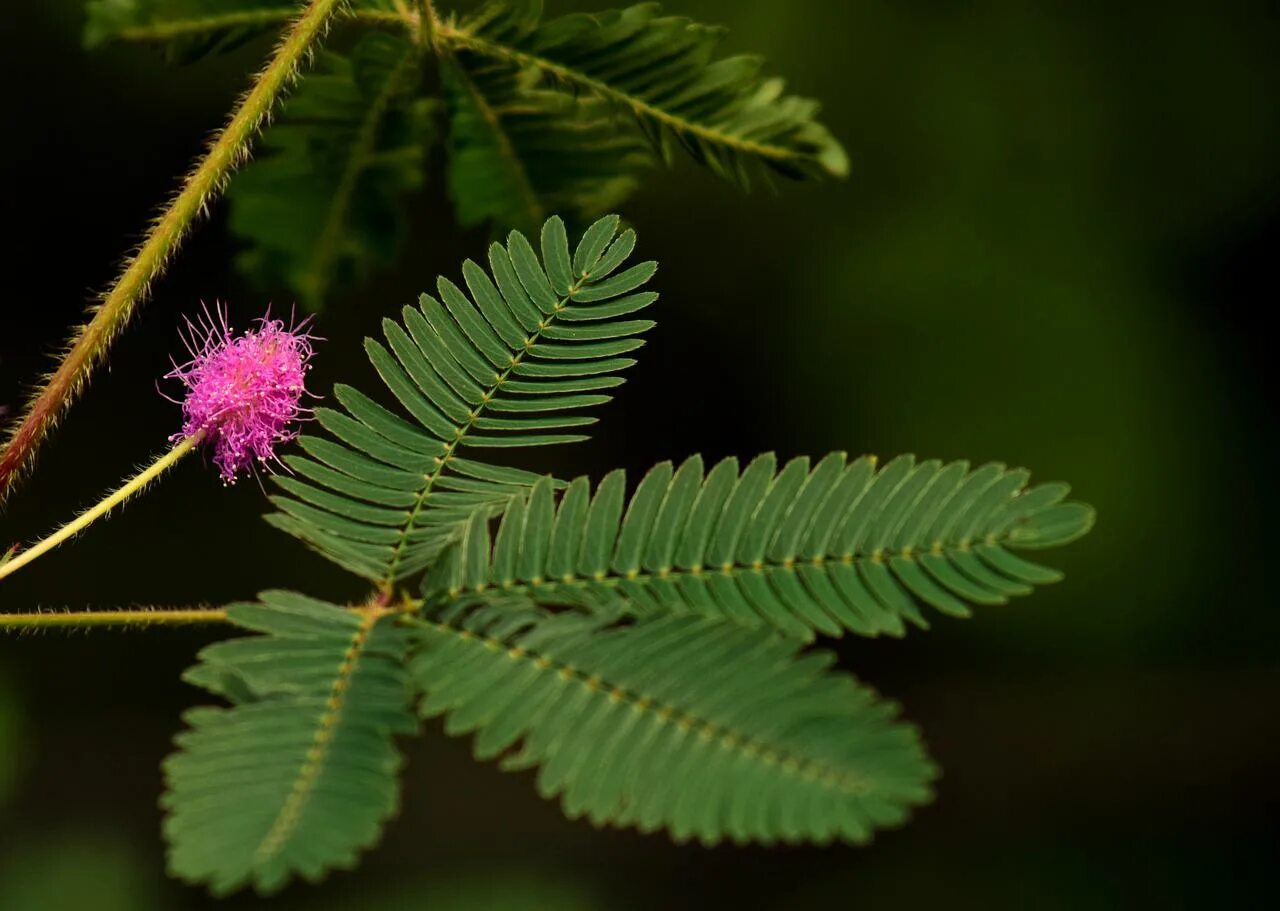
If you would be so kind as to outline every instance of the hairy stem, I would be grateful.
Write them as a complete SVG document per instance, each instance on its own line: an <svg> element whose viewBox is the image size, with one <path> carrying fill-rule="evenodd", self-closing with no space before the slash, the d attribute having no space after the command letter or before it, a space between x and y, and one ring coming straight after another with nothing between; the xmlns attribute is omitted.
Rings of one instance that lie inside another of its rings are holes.
<svg viewBox="0 0 1280 911"><path fill-rule="evenodd" d="M12 613L0 612L0 632L23 632L53 628L75 629L84 628L120 628L164 626L216 625L230 622L226 609L200 605L186 608L166 608L142 607L87 611L60 611L52 610ZM345 607L346 612L363 616L380 617L390 613L408 615L421 608L421 602L406 599L399 604L388 606L377 603Z"/></svg>
<svg viewBox="0 0 1280 911"><path fill-rule="evenodd" d="M186 178L177 194L154 222L136 253L129 258L116 282L90 311L90 319L76 331L59 366L35 395L0 456L0 502L13 487L21 470L29 465L52 424L72 402L136 307L147 295L151 283L162 272L194 221L206 210L236 167L248 156L250 144L280 96L295 77L300 64L345 0L311 0L288 28L268 65L261 71L232 114L225 128L212 139L206 152Z"/></svg>
<svg viewBox="0 0 1280 911"><path fill-rule="evenodd" d="M50 628L135 627L167 625L198 625L217 624L229 622L224 608L194 607L178 609L158 608L142 608L90 611L43 611L16 613L0 613L0 631L18 632Z"/></svg>
<svg viewBox="0 0 1280 911"><path fill-rule="evenodd" d="M427 50L431 51L435 49L438 18L434 8L432 0L417 0L418 14L417 32L419 41Z"/></svg>
<svg viewBox="0 0 1280 911"><path fill-rule="evenodd" d="M203 437L201 433L185 438L149 466L126 482L102 500L28 549L0 563L0 579L4 578L86 528L96 520L106 515L112 509L138 494L193 450Z"/></svg>

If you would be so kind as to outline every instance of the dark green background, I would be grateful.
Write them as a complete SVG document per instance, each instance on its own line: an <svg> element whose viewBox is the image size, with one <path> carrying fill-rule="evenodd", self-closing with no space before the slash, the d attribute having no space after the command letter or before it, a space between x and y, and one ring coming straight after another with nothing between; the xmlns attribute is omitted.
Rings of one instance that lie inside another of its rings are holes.
<svg viewBox="0 0 1280 911"><path fill-rule="evenodd" d="M1267 3L765 2L671 0L667 9L731 26L730 49L762 52L799 93L817 96L854 162L850 180L743 195L686 162L653 174L627 209L645 254L661 261L659 326L592 443L541 454L532 463L565 476L689 454L857 452L1008 461L1070 482L1101 514L1094 534L1051 559L1069 578L1030 599L898 640L840 642L843 664L905 705L945 770L936 804L868 849L708 850L567 822L520 777L475 764L433 724L410 752L403 813L356 875L336 874L321 891L297 887L277 902L286 908L708 908L720 901L761 909L825 907L1144 908L1252 907L1277 892L1280 839L1267 823L1280 807L1280 615L1273 595L1275 402L1268 383L1280 218L1280 19ZM0 342L0 404L13 407L190 160L269 46L260 40L219 61L170 70L144 49L80 50L78 0L17 4L0 19L0 74L7 110L0 160L8 235ZM0 909L203 909L212 900L162 879L157 770L182 708L200 697L176 678L211 634L166 631L0 639ZM0 609L226 602L273 585L338 599L359 597L361 585L257 519L266 504L252 482L227 491L194 461L125 513L3 584ZM32 539L162 447L179 418L153 387L176 343L175 320L204 301L227 300L242 325L267 302L232 275L222 209L194 237L0 520L0 541ZM486 239L453 227L436 157L428 189L414 201L415 234L398 268L325 312L315 381L378 388L358 340Z"/></svg>

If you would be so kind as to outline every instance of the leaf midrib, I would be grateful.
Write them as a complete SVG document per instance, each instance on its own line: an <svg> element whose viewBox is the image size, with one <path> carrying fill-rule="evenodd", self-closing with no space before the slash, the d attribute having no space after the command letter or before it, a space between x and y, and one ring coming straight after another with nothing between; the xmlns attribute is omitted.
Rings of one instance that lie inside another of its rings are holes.
<svg viewBox="0 0 1280 911"><path fill-rule="evenodd" d="M432 473L426 476L424 486L410 511L405 523L401 528L386 573L381 581L382 590L390 592L397 578L397 571L410 535L415 530L417 517L425 505L436 484L477 422L487 411L490 401L541 338L543 333L555 322L555 316L567 307L573 295L586 279L581 278L570 287L567 294L561 296L551 313L545 314L538 327L525 341L522 347L512 354L510 363L485 390L481 398L481 402L472 409L466 422L457 426L454 439L445 444L445 452L437 457L437 464Z"/></svg>
<svg viewBox="0 0 1280 911"><path fill-rule="evenodd" d="M603 574L590 576L573 573L554 579L536 578L524 581L492 581L468 590L451 589L449 594L454 597L497 590L525 594L553 591L560 587L586 588L592 586L614 587L630 582L678 581L683 578L706 578L717 574L731 578L752 572L764 574L793 571L805 566L821 569L832 564L854 566L867 563L885 565L895 558L902 558L916 562L918 557L928 555L946 556L951 553L970 553L975 545L1008 545L1014 540L1011 534L985 536L977 541L894 549L881 549L867 553L858 553L778 560L762 560L749 563L734 562L720 565L633 571L622 573L611 570Z"/></svg>
<svg viewBox="0 0 1280 911"><path fill-rule="evenodd" d="M381 617L387 613L386 609L372 607L365 610L360 624L354 632L336 672L324 713L319 719L311 746L306 753L290 792L267 833L254 852L255 865L259 865L279 853L296 830L302 814L328 759L335 732L346 707L346 696L373 627Z"/></svg>

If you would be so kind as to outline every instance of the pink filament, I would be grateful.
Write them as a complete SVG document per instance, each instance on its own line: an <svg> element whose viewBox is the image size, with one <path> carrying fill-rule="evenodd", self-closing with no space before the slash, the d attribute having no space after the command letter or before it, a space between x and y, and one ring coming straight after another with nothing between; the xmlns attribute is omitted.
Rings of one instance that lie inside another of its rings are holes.
<svg viewBox="0 0 1280 911"><path fill-rule="evenodd" d="M239 474L276 459L275 447L298 436L294 426L309 411L300 404L305 393L305 379L316 338L307 331L310 318L289 326L268 314L257 321L257 327L235 337L228 323L225 309L220 305L212 315L206 309L196 322L186 320L187 336L183 340L192 358L165 376L182 382L188 390L182 403L184 418L182 433L173 435L173 441L201 432L226 483L233 483Z"/></svg>

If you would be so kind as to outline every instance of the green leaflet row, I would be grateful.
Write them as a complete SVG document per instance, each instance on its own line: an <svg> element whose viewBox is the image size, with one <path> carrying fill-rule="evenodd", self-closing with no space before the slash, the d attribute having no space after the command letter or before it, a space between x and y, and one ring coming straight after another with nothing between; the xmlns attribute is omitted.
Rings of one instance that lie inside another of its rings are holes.
<svg viewBox="0 0 1280 911"><path fill-rule="evenodd" d="M587 478L576 479L558 498L549 480L512 499L491 544L487 516L474 518L447 559L438 562L426 584L429 597L438 600L516 591L543 603L608 604L620 599L642 614L701 614L752 626L767 625L806 639L821 634L902 635L905 621L925 628L924 606L957 616L969 616L971 604L1001 604L1061 575L1013 552L1061 545L1087 532L1094 519L1090 506L1065 500L1069 488L1060 482L1028 487L1029 472L992 463L972 470L967 462L921 461L903 455L878 469L870 456L849 461L844 453L833 453L815 463L800 457L779 466L773 454L762 455L741 468L737 459L725 459L707 471L697 455L676 467L664 462L648 472L627 501L623 471L612 472L592 491Z"/></svg>

